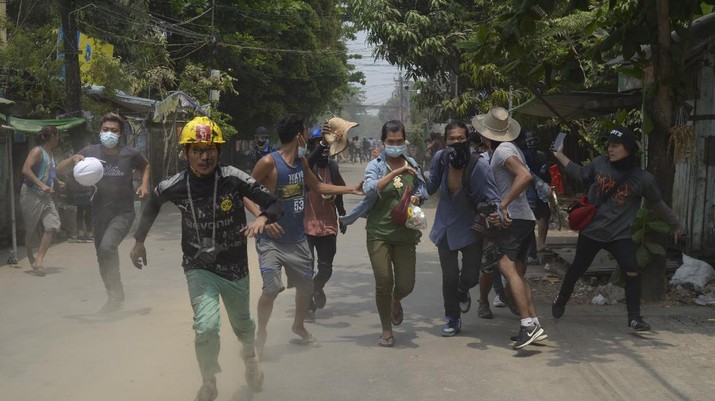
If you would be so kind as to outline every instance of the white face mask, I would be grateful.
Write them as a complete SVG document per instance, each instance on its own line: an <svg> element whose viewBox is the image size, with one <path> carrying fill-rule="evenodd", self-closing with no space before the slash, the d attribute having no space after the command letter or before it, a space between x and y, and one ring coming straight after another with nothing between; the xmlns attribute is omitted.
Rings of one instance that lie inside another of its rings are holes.
<svg viewBox="0 0 715 401"><path fill-rule="evenodd" d="M119 140L119 135L113 132L109 131L103 131L101 132L100 133L100 141L104 147L109 148L111 149L117 145Z"/></svg>

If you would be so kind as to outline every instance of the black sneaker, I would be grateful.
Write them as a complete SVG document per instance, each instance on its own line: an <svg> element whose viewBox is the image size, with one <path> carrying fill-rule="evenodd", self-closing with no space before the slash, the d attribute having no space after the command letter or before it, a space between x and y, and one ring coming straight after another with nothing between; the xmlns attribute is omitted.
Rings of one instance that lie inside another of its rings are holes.
<svg viewBox="0 0 715 401"><path fill-rule="evenodd" d="M548 335L544 332L535 339L534 340L533 342L536 343L546 340L548 337ZM519 334L512 336L511 335L510 340L513 342L517 341L519 338ZM538 326L539 328L543 328L539 325Z"/></svg>
<svg viewBox="0 0 715 401"><path fill-rule="evenodd" d="M565 306L567 302L561 295L558 295L552 304L552 314L554 318L558 318L562 317L565 312Z"/></svg>
<svg viewBox="0 0 715 401"><path fill-rule="evenodd" d="M532 343L544 333L544 330L539 326L533 324L529 326L520 326L520 330L518 335L516 341L513 346L513 349L517 350L522 348Z"/></svg>
<svg viewBox="0 0 715 401"><path fill-rule="evenodd" d="M326 296L323 289L322 289L315 291L313 294L313 298L315 305L318 309L322 309L325 307L326 303Z"/></svg>
<svg viewBox="0 0 715 401"><path fill-rule="evenodd" d="M453 319L449 318L448 322L444 326L442 330L442 337L451 337L457 335L461 330L461 319L457 318L458 319Z"/></svg>
<svg viewBox="0 0 715 401"><path fill-rule="evenodd" d="M652 326L643 320L642 316L637 316L639 317L629 318L628 321L628 327L636 331L650 331Z"/></svg>
<svg viewBox="0 0 715 401"><path fill-rule="evenodd" d="M469 291L464 292L460 291L458 291L459 306L460 308L461 313L466 313L470 310L471 306L471 297Z"/></svg>

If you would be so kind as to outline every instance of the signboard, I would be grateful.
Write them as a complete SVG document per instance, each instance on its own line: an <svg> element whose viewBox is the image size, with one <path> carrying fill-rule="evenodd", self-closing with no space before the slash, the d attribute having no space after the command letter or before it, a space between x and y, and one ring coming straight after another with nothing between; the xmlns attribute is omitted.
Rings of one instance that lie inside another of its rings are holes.
<svg viewBox="0 0 715 401"><path fill-rule="evenodd" d="M81 79L83 83L87 83L88 81L87 73L94 59L100 54L108 58L112 58L113 54L113 45L101 41L90 37L78 31L77 30L76 35L77 46L78 52L77 56L79 61ZM64 34L63 29L60 25L58 32L58 49L63 49L63 38ZM61 50L58 51L58 59L64 58L64 52ZM64 78L64 66L60 75Z"/></svg>

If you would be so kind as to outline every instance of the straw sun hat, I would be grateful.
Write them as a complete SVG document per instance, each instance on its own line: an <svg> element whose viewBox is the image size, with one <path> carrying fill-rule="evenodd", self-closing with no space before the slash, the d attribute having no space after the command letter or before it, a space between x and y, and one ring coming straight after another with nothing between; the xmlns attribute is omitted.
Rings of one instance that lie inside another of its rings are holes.
<svg viewBox="0 0 715 401"><path fill-rule="evenodd" d="M487 113L478 115L472 119L472 123L475 128L480 134L488 139L501 142L507 142L512 141L518 137L521 129L520 125L517 121L510 117L508 111L501 107L494 107Z"/></svg>
<svg viewBox="0 0 715 401"><path fill-rule="evenodd" d="M358 123L345 120L339 117L333 117L326 122L326 124L333 132L325 134L325 140L330 146L330 156L336 155L342 152L347 148L349 140L348 131L352 128L359 125Z"/></svg>

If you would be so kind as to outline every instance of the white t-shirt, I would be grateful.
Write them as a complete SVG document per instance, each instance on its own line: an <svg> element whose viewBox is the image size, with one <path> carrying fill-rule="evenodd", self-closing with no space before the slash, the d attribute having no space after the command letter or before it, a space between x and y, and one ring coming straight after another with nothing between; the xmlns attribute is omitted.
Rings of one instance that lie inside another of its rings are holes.
<svg viewBox="0 0 715 401"><path fill-rule="evenodd" d="M502 142L493 153L491 159L491 166L498 190L503 199L511 190L515 176L509 171L505 165L506 160L510 157L516 157L525 165L526 165L524 156L520 149L514 144L510 142ZM526 190L525 190L509 204L507 208L509 214L512 219L529 220L534 221L535 217L528 203L526 196Z"/></svg>

